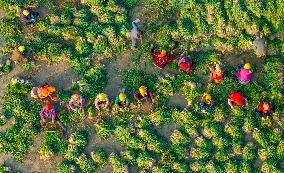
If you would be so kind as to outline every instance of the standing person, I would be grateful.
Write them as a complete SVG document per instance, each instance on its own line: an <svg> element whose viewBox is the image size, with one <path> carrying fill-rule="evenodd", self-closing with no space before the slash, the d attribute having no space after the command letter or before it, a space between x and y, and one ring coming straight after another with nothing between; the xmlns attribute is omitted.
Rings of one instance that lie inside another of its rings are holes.
<svg viewBox="0 0 284 173"><path fill-rule="evenodd" d="M201 107L201 109L203 113L207 113L207 109L206 111L207 108L209 113L210 112L213 111L214 107L214 105L213 100L211 95L207 93L205 93L202 97L200 105Z"/></svg>
<svg viewBox="0 0 284 173"><path fill-rule="evenodd" d="M267 102L268 101L265 101L261 102L258 106L258 114L262 119L263 120L268 119L266 118L271 117L272 113L272 107L271 103Z"/></svg>
<svg viewBox="0 0 284 173"><path fill-rule="evenodd" d="M52 122L53 125L56 119L56 114L55 109L53 105L49 103L46 103L42 110L41 110L40 114L41 124L42 124L47 120L45 119L51 118Z"/></svg>
<svg viewBox="0 0 284 173"><path fill-rule="evenodd" d="M119 108L120 111L124 111L122 110L128 108L130 104L129 100L124 92L120 92L116 97L115 101L115 105L118 109Z"/></svg>
<svg viewBox="0 0 284 173"><path fill-rule="evenodd" d="M154 97L153 93L149 90L146 88L148 87L142 86L139 88L139 92L135 92L134 95L134 97L137 103L141 104L141 101L145 99L150 99L152 103L155 103Z"/></svg>
<svg viewBox="0 0 284 173"><path fill-rule="evenodd" d="M20 15L23 20L28 24L31 24L35 23L36 19L36 17L40 14L38 13L33 11L33 10L29 8L25 8L21 11Z"/></svg>
<svg viewBox="0 0 284 173"><path fill-rule="evenodd" d="M256 54L258 58L262 58L266 56L266 49L267 49L265 44L265 40L264 38L260 36L260 32L258 32L260 31L256 32L255 37L256 35L256 38L253 43L254 47L255 53Z"/></svg>
<svg viewBox="0 0 284 173"><path fill-rule="evenodd" d="M241 84L246 84L250 82L252 78L252 74L253 72L251 68L251 65L248 63L245 64L245 65L241 67L241 68L237 73L236 75L239 80Z"/></svg>
<svg viewBox="0 0 284 173"><path fill-rule="evenodd" d="M237 104L236 105L241 107L245 104L247 105L248 103L247 98L245 98L241 92L234 91L230 93L228 97L229 97L228 100L228 104L233 110L233 104Z"/></svg>
<svg viewBox="0 0 284 173"><path fill-rule="evenodd" d="M183 52L180 56L179 62L178 63L180 72L181 71L186 71L188 73L192 72L192 58L190 56L186 56L186 52Z"/></svg>
<svg viewBox="0 0 284 173"><path fill-rule="evenodd" d="M137 45L137 43L139 40L142 44L142 37L141 30L138 28L137 23L141 22L139 21L141 20L137 19L132 22L132 27L130 35L132 43L131 45L131 49L135 49Z"/></svg>
<svg viewBox="0 0 284 173"><path fill-rule="evenodd" d="M54 86L52 86L47 83L46 83L40 87L33 87L31 91L31 97L34 98L38 98L42 100L45 99L49 99L53 101L58 101L58 98L56 98L55 93L56 90Z"/></svg>
<svg viewBox="0 0 284 173"><path fill-rule="evenodd" d="M172 60L173 62L173 55L171 52L168 56L167 53L165 50L158 51L160 50L155 49L155 48L152 44L151 46L151 52L153 57L154 63L155 66L161 69L165 67L167 63L171 62Z"/></svg>
<svg viewBox="0 0 284 173"><path fill-rule="evenodd" d="M85 103L85 99L81 96L78 94L73 94L71 97L71 98L68 105L71 110L74 111L79 111L83 113L84 114Z"/></svg>
<svg viewBox="0 0 284 173"><path fill-rule="evenodd" d="M216 84L219 84L223 78L225 70L226 69L222 68L220 64L216 63L215 66L216 67L211 67L209 68L211 73L210 75L211 79L213 79Z"/></svg>
<svg viewBox="0 0 284 173"><path fill-rule="evenodd" d="M99 108L101 108L107 111L109 110L109 104L110 104L107 94L103 93L99 93L101 94L98 94L94 102L95 109L96 108L99 112L101 109Z"/></svg>

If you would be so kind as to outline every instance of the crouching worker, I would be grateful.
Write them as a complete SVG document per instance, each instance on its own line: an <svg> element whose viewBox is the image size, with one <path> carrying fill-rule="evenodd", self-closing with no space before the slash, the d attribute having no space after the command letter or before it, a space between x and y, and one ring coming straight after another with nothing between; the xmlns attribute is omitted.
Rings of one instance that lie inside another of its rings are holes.
<svg viewBox="0 0 284 173"><path fill-rule="evenodd" d="M245 103L246 105L248 104L247 99L248 98L245 98L241 92L233 91L235 92L230 93L229 96L228 100L228 104L233 110L233 104L237 104L235 105L242 107Z"/></svg>
<svg viewBox="0 0 284 173"><path fill-rule="evenodd" d="M116 96L115 103L116 108L119 108L120 111L124 111L127 107L128 109L130 102L129 104L129 100L124 92L120 92L118 96Z"/></svg>
<svg viewBox="0 0 284 173"><path fill-rule="evenodd" d="M188 73L192 72L192 58L190 56L186 56L186 52L185 52L181 54L180 57L178 64L179 66L179 70L182 71L186 71Z"/></svg>
<svg viewBox="0 0 284 173"><path fill-rule="evenodd" d="M16 65L16 63L20 63L24 62L25 58L24 57L25 47L23 46L19 46L18 48L13 50L12 52L11 59Z"/></svg>
<svg viewBox="0 0 284 173"><path fill-rule="evenodd" d="M68 105L69 107L72 111L81 112L84 114L85 103L85 99L81 96L77 94L73 94L71 97L71 98Z"/></svg>
<svg viewBox="0 0 284 173"><path fill-rule="evenodd" d="M108 111L109 111L109 105L110 103L108 97L105 93L102 93L98 94L94 102L94 104L95 108L99 111L101 111L101 109Z"/></svg>
<svg viewBox="0 0 284 173"><path fill-rule="evenodd" d="M38 12L34 12L32 9L28 8L24 8L20 14L21 18L28 24L32 24L36 22L36 18L39 14Z"/></svg>
<svg viewBox="0 0 284 173"><path fill-rule="evenodd" d="M213 100L211 95L207 93L205 93L202 98L200 105L201 107L202 113L207 113L207 109L208 111L209 112L213 111L214 107L214 105Z"/></svg>
<svg viewBox="0 0 284 173"><path fill-rule="evenodd" d="M240 83L242 84L246 84L250 82L252 78L252 72L253 72L251 68L251 65L249 63L245 63L247 64L243 65L236 75L239 80Z"/></svg>
<svg viewBox="0 0 284 173"><path fill-rule="evenodd" d="M171 62L172 60L173 62L173 54L167 55L167 52L165 50L161 50L161 51L155 49L153 45L151 45L151 52L153 57L154 63L155 66L161 69L165 67L167 63Z"/></svg>
<svg viewBox="0 0 284 173"><path fill-rule="evenodd" d="M215 83L218 84L220 83L223 78L224 73L225 69L223 67L222 69L220 64L216 64L215 67L211 67L209 68L211 73L210 78L211 76L212 81L213 79Z"/></svg>
<svg viewBox="0 0 284 173"><path fill-rule="evenodd" d="M53 121L51 121L53 125L56 119L56 114L55 109L53 105L49 103L46 103L42 110L41 110L40 114L41 124L45 123L46 119L52 118L50 119Z"/></svg>
<svg viewBox="0 0 284 173"><path fill-rule="evenodd" d="M134 93L134 97L137 103L139 104L143 103L141 101L146 99L150 99L151 101L151 103L155 103L154 97L153 93L144 86L142 86L139 88L139 92Z"/></svg>
<svg viewBox="0 0 284 173"><path fill-rule="evenodd" d="M267 119L267 118L271 117L272 113L272 108L271 103L267 102L268 101L265 101L261 102L258 106L258 114L262 119L263 120Z"/></svg>
<svg viewBox="0 0 284 173"><path fill-rule="evenodd" d="M34 98L38 98L42 100L45 99L49 99L53 101L59 101L57 97L56 99L55 92L56 90L54 86L52 86L47 83L46 83L40 87L33 87L31 93L31 97Z"/></svg>

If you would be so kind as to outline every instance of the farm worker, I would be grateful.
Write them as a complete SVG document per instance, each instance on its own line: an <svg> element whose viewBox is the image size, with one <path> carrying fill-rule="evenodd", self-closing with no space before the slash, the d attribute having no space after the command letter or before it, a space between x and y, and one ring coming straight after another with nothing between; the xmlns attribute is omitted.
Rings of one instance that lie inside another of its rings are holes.
<svg viewBox="0 0 284 173"><path fill-rule="evenodd" d="M108 110L110 102L109 101L107 94L103 93L99 93L101 94L98 94L94 102L94 104L97 110L100 111L100 107L105 108L103 109Z"/></svg>
<svg viewBox="0 0 284 173"><path fill-rule="evenodd" d="M124 92L120 92L119 95L116 96L115 102L115 106L121 110L124 108L128 108L130 103L129 100Z"/></svg>
<svg viewBox="0 0 284 173"><path fill-rule="evenodd" d="M21 17L26 23L31 24L35 23L36 19L36 16L40 15L39 14L39 13L33 11L32 9L28 8L24 8L20 14Z"/></svg>
<svg viewBox="0 0 284 173"><path fill-rule="evenodd" d="M211 112L213 110L214 106L213 100L211 95L207 93L205 93L202 97L200 105L203 113L206 113L206 109L208 108L208 111Z"/></svg>
<svg viewBox="0 0 284 173"><path fill-rule="evenodd" d="M23 45L20 46L16 49L15 49L12 51L11 60L16 63L20 63L24 61L24 55L23 55L25 51L25 46L21 46Z"/></svg>
<svg viewBox="0 0 284 173"><path fill-rule="evenodd" d="M139 88L139 92L135 92L134 95L134 97L137 103L141 104L141 101L148 98L150 99L153 104L155 102L153 93L149 90L146 88L148 87L142 86Z"/></svg>
<svg viewBox="0 0 284 173"><path fill-rule="evenodd" d="M246 84L250 82L252 77L252 72L251 65L248 63L246 63L237 73L236 75L239 80L241 84Z"/></svg>
<svg viewBox="0 0 284 173"><path fill-rule="evenodd" d="M73 111L80 111L84 112L85 100L83 97L78 94L73 94L71 97L71 98L68 105L69 105L69 108Z"/></svg>
<svg viewBox="0 0 284 173"><path fill-rule="evenodd" d="M46 103L42 110L41 109L40 115L41 123L44 123L47 118L51 118L52 119L52 123L54 123L56 118L56 114L55 109L53 105L49 103Z"/></svg>
<svg viewBox="0 0 284 173"><path fill-rule="evenodd" d="M209 68L211 73L210 78L211 76L211 80L212 78L216 84L220 83L223 77L224 73L224 71L225 71L223 67L222 69L220 64L216 64L215 67L211 67Z"/></svg>
<svg viewBox="0 0 284 173"><path fill-rule="evenodd" d="M132 24L132 29L130 35L132 43L131 48L131 49L135 49L137 44L137 41L141 40L139 41L142 42L141 31L138 27L137 24L138 23L141 21L138 19L137 19L133 21Z"/></svg>
<svg viewBox="0 0 284 173"><path fill-rule="evenodd" d="M253 43L254 47L255 53L259 59L260 58L267 56L266 55L266 50L265 39L263 38L261 38L260 33L259 31L255 33L256 37L256 38Z"/></svg>
<svg viewBox="0 0 284 173"><path fill-rule="evenodd" d="M261 102L258 106L258 115L263 119L270 117L272 113L272 108L271 103L267 102L268 101L265 101Z"/></svg>
<svg viewBox="0 0 284 173"><path fill-rule="evenodd" d="M178 61L179 69L180 70L181 70L185 71L189 73L192 72L192 58L190 56L186 56L186 52L183 52L180 56L179 63Z"/></svg>
<svg viewBox="0 0 284 173"><path fill-rule="evenodd" d="M164 68L168 62L174 61L173 60L173 56L172 52L169 56L167 56L167 52L165 50L161 50L161 51L155 49L153 45L151 45L151 52L153 57L154 63L155 66L159 68Z"/></svg>
<svg viewBox="0 0 284 173"><path fill-rule="evenodd" d="M47 83L46 83L40 87L33 87L31 93L31 97L33 98L46 99L46 98L54 101L58 101L58 98L55 97L55 91L56 91L55 87L50 85Z"/></svg>
<svg viewBox="0 0 284 173"><path fill-rule="evenodd" d="M232 109L233 107L233 103L239 106L243 106L243 105L248 103L246 98L244 97L242 93L235 91L234 91L230 93L228 97L229 97L228 100L228 104Z"/></svg>

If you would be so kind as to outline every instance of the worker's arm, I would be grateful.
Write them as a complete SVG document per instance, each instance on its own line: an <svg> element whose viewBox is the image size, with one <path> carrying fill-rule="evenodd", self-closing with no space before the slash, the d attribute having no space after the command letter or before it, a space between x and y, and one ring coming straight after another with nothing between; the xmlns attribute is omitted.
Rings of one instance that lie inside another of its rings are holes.
<svg viewBox="0 0 284 173"><path fill-rule="evenodd" d="M109 106L110 102L108 98L108 97L104 100L106 101L105 106L106 110Z"/></svg>
<svg viewBox="0 0 284 173"><path fill-rule="evenodd" d="M97 97L94 102L94 106L97 107L95 108L99 110L99 106L98 103L99 103L99 99Z"/></svg>
<svg viewBox="0 0 284 173"><path fill-rule="evenodd" d="M54 108L53 108L50 113L52 117L52 123L54 123L56 118L56 113Z"/></svg>
<svg viewBox="0 0 284 173"><path fill-rule="evenodd" d="M83 109L84 109L85 105L85 101L86 102L84 98L81 97L80 100L81 98L80 108Z"/></svg>
<svg viewBox="0 0 284 173"><path fill-rule="evenodd" d="M148 91L150 98L153 104L154 102L155 104L154 94L150 91Z"/></svg>
<svg viewBox="0 0 284 173"><path fill-rule="evenodd" d="M137 91L136 93L135 91L134 96L135 101L139 103L140 101L139 97L139 93Z"/></svg>
<svg viewBox="0 0 284 173"><path fill-rule="evenodd" d="M116 96L115 102L115 106L119 107L119 103L120 101L118 96Z"/></svg>
<svg viewBox="0 0 284 173"><path fill-rule="evenodd" d="M45 119L45 113L46 113L44 108L43 108L40 113L40 118L43 122Z"/></svg>
<svg viewBox="0 0 284 173"><path fill-rule="evenodd" d="M248 102L247 98L244 98L244 103L245 101L246 106L248 106Z"/></svg>
<svg viewBox="0 0 284 173"><path fill-rule="evenodd" d="M263 117L263 115L262 111L257 111L259 116L259 117Z"/></svg>
<svg viewBox="0 0 284 173"><path fill-rule="evenodd" d="M73 101L74 100L70 100L68 106L69 104L69 108L72 110L74 110L75 109Z"/></svg>
<svg viewBox="0 0 284 173"><path fill-rule="evenodd" d="M227 99L229 100L227 102L230 107L233 108L232 102L231 99Z"/></svg>
<svg viewBox="0 0 284 173"><path fill-rule="evenodd" d="M125 107L129 107L130 103L128 98L126 98L126 100Z"/></svg>

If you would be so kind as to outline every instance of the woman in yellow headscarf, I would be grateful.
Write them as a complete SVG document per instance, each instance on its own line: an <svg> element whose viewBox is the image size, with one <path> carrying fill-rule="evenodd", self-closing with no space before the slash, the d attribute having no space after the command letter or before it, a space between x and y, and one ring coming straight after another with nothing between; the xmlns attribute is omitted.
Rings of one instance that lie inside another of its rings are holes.
<svg viewBox="0 0 284 173"><path fill-rule="evenodd" d="M42 100L44 99L48 99L54 101L59 101L57 97L55 95L56 88L55 87L50 85L47 83L46 83L40 87L33 87L31 93L31 97L34 98L38 98Z"/></svg>
<svg viewBox="0 0 284 173"><path fill-rule="evenodd" d="M211 95L207 93L204 93L202 98L201 101L200 105L203 113L206 113L207 112L207 108L210 113L212 111L214 107L213 100Z"/></svg>
<svg viewBox="0 0 284 173"><path fill-rule="evenodd" d="M39 14L39 13L33 11L32 9L28 8L24 8L20 14L21 18L27 23L30 24L35 23L36 19L36 16L40 15Z"/></svg>
<svg viewBox="0 0 284 173"><path fill-rule="evenodd" d="M103 93L99 93L96 98L94 102L94 105L98 111L100 111L100 107L106 110L110 109L109 108L109 102L110 104L107 94Z"/></svg>
<svg viewBox="0 0 284 173"><path fill-rule="evenodd" d="M136 102L141 103L141 100L149 98L153 104L155 102L153 93L149 90L146 88L148 87L142 86L139 88L139 92L134 93L134 97L136 101Z"/></svg>
<svg viewBox="0 0 284 173"><path fill-rule="evenodd" d="M115 102L115 106L121 109L129 107L130 102L129 101L129 100L124 92L120 92L116 97Z"/></svg>

